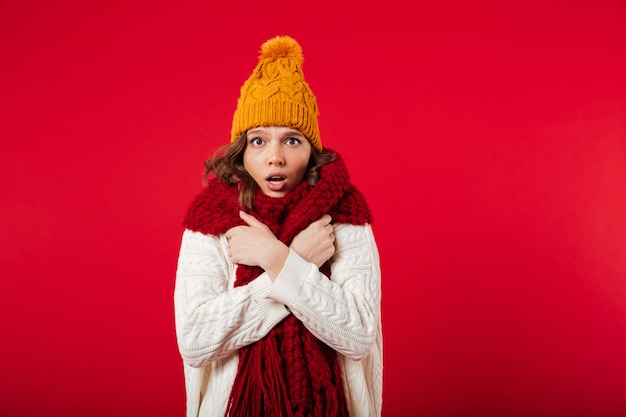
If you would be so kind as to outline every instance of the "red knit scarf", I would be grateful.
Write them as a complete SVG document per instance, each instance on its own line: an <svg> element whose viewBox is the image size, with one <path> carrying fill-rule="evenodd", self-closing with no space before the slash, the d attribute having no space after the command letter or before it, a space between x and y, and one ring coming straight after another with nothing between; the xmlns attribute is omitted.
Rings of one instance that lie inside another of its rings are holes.
<svg viewBox="0 0 626 417"><path fill-rule="evenodd" d="M345 395L341 369L335 351L319 340L292 314L276 325L262 340L240 349L238 370L231 392L226 415L246 417L280 417L287 416L341 417L349 415ZM362 194L350 183L348 172L339 156L336 161L322 167L320 179L314 187L303 182L284 198L273 198L266 196L259 191L255 194L254 209L247 211L269 227L281 242L289 245L294 237L311 223L327 213L331 215L334 223L364 224L372 221L371 213ZM222 234L232 227L244 224L238 215L239 207L237 187L213 178L204 190L192 203L184 221L184 226L189 229L212 235ZM262 268L238 265L235 286L246 285L263 272ZM319 269L330 277L330 268L327 262Z"/></svg>

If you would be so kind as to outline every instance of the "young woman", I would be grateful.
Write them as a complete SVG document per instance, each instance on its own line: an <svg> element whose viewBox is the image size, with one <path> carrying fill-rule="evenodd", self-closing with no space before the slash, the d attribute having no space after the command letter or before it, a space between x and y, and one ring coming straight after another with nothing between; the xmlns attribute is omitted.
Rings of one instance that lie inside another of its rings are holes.
<svg viewBox="0 0 626 417"><path fill-rule="evenodd" d="M184 365L187 400L187 416L380 416L382 403L382 337L380 321L380 270L378 252L371 226L372 216L363 195L350 183L348 172L339 155L322 147L317 120L318 112L315 98L303 76L301 47L294 39L284 36L271 39L262 45L259 63L248 80L244 83L233 119L231 142L221 153L206 161L205 189L196 197L185 216L174 295L177 338Z"/></svg>

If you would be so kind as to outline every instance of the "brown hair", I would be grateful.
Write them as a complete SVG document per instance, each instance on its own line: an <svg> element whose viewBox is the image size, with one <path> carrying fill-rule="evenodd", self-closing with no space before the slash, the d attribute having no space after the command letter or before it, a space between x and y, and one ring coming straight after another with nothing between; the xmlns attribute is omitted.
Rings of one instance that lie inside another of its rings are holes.
<svg viewBox="0 0 626 417"><path fill-rule="evenodd" d="M254 200L254 195L258 186L254 180L246 171L243 164L243 155L247 145L247 138L245 131L233 142L218 149L213 156L203 162L205 169L203 179L204 185L207 185L208 179L211 174L220 179L228 183L237 185L239 190L239 202L242 207L252 208ZM322 166L332 162L336 159L336 153L326 150L318 151L313 145L311 148L311 154L304 178L309 184L314 186L320 178L320 170Z"/></svg>

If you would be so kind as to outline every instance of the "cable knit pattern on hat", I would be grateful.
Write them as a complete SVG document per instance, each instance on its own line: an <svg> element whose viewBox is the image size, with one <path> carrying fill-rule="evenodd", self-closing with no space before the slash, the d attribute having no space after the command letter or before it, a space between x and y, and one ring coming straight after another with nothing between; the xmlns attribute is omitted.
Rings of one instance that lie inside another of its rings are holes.
<svg viewBox="0 0 626 417"><path fill-rule="evenodd" d="M231 134L231 141L237 140L244 131L261 126L285 126L297 129L305 135L313 147L321 152L322 146L318 123L318 109L316 99L304 77L302 66L304 60L300 46L293 38L286 36L280 36L269 40L262 45L258 64L248 79L242 86L236 109L233 118Z"/></svg>

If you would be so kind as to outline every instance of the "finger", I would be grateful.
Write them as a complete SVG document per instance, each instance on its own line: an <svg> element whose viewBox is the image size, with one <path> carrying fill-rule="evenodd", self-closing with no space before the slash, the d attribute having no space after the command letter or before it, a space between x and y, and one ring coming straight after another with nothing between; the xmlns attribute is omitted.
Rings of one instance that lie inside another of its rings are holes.
<svg viewBox="0 0 626 417"><path fill-rule="evenodd" d="M328 225L332 221L332 217L328 214L324 214L320 219L317 220L323 225Z"/></svg>
<svg viewBox="0 0 626 417"><path fill-rule="evenodd" d="M242 210L240 210L239 213L240 218L247 224L250 226L264 227L265 225L253 216L247 213L246 213Z"/></svg>
<svg viewBox="0 0 626 417"><path fill-rule="evenodd" d="M225 233L226 238L230 240L231 239L234 237L236 231L239 226L235 226L227 230Z"/></svg>

